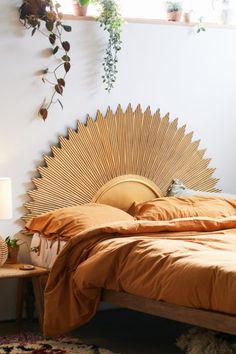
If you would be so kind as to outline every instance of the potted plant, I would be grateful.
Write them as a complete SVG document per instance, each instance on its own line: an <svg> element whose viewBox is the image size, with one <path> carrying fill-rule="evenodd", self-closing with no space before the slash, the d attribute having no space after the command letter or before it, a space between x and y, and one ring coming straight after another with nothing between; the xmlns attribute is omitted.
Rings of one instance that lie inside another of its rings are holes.
<svg viewBox="0 0 236 354"><path fill-rule="evenodd" d="M167 17L168 21L176 21L176 22L180 21L182 14L182 4L181 2L167 1L166 3Z"/></svg>
<svg viewBox="0 0 236 354"><path fill-rule="evenodd" d="M8 257L6 263L8 263L12 264L17 263L17 260L19 249L18 239L12 238L9 235L5 240L6 243L8 248Z"/></svg>
<svg viewBox="0 0 236 354"><path fill-rule="evenodd" d="M73 5L74 15L77 16L86 16L87 12L88 4L89 4L89 0L73 0Z"/></svg>

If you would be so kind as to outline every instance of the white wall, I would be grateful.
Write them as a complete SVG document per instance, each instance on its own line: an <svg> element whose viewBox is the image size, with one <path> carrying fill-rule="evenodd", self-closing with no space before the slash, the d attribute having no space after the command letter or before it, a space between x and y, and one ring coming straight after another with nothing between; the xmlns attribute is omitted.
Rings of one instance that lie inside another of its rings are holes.
<svg viewBox="0 0 236 354"><path fill-rule="evenodd" d="M140 102L144 109L148 104L154 110L160 107L163 114L169 111L173 120L177 115L182 123L187 123L188 130L194 130L196 139L202 138L201 146L208 148L208 156L213 158L212 166L217 168L217 176L221 178L220 186L224 191L236 193L236 170L234 166L234 153L236 146L236 101L235 97L236 87L236 30L218 29L207 29L206 33L196 34L192 28L177 26L142 24L125 24L123 35L123 48L119 58L119 74L115 88L110 95L106 93L101 82L101 62L106 38L96 22L70 21L74 32L66 35L71 43L72 50L71 54L73 67L68 76L66 89L63 97L64 111L55 105L51 111L48 120L44 122L37 118L36 113L48 89L37 78L37 71L47 67L48 63L45 48L48 44L47 39L37 34L32 38L19 22L16 7L20 5L21 0L0 0L0 176L8 176L12 178L14 199L14 216L12 221L0 221L0 234L15 234L23 226L19 220L24 211L22 204L27 200L25 195L27 190L32 187L30 181L36 174L35 168L42 162L42 154L49 152L51 144L57 144L58 136L66 134L67 127L76 127L77 118L84 120L88 112L93 118L98 107L104 114L109 104L114 110L119 102L125 108L130 101L134 107ZM0 318L11 316L8 310L0 309Z"/></svg>

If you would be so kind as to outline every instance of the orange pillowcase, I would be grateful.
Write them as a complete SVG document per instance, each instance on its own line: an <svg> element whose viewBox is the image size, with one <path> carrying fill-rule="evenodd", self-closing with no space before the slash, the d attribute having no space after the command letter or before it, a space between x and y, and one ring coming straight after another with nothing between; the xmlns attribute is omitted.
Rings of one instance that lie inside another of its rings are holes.
<svg viewBox="0 0 236 354"><path fill-rule="evenodd" d="M198 217L204 217L219 218L231 216L236 214L236 200L225 198L214 197L208 196L193 196L189 197L170 197L160 198L138 204L133 204L129 210L130 214L134 216L137 220L170 220L179 218Z"/></svg>
<svg viewBox="0 0 236 354"><path fill-rule="evenodd" d="M77 235L81 232L88 228L110 223L124 221L132 221L135 219L127 213L117 208L106 205L93 203L80 205L58 209L38 216L34 218L26 223L26 229L33 232L38 232L48 237L59 236L69 238Z"/></svg>

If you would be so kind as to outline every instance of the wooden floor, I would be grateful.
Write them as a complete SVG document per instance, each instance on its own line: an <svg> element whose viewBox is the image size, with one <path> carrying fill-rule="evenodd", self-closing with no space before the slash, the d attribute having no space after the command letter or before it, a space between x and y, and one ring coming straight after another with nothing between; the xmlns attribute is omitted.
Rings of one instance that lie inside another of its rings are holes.
<svg viewBox="0 0 236 354"><path fill-rule="evenodd" d="M188 328L188 326L175 322L127 310L119 309L100 311L90 323L73 332L72 335L78 337L86 343L99 345L107 348L117 353L124 354L181 354L180 350L175 345L176 338ZM0 325L0 335L16 334L18 331L16 324L13 322L2 322ZM20 331L38 331L37 322L31 323L24 322L21 327Z"/></svg>

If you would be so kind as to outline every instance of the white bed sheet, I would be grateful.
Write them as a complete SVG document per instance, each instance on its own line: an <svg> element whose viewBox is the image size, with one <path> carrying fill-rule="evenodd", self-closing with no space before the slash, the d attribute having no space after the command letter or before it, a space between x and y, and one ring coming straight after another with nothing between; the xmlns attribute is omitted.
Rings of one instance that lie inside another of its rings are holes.
<svg viewBox="0 0 236 354"><path fill-rule="evenodd" d="M61 241L54 240L56 241L50 241L38 233L35 233L32 238L31 245L31 260L33 265L45 268L51 269L57 257L65 245L67 241Z"/></svg>

